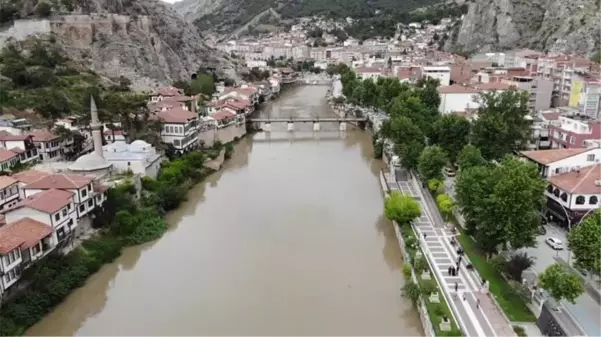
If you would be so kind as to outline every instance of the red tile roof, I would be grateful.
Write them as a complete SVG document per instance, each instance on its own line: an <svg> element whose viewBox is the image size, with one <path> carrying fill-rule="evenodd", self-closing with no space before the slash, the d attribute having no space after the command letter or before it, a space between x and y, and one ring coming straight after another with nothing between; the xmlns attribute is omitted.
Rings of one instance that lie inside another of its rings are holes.
<svg viewBox="0 0 601 337"><path fill-rule="evenodd" d="M157 113L157 117L164 121L165 123L184 124L193 119L197 118L196 113L186 110L180 107L169 109L170 110L161 111Z"/></svg>
<svg viewBox="0 0 601 337"><path fill-rule="evenodd" d="M94 182L93 187L94 192L98 193L102 193L108 190L109 188L108 186L96 183L95 184Z"/></svg>
<svg viewBox="0 0 601 337"><path fill-rule="evenodd" d="M23 141L29 138L31 136L27 135L14 135L4 130L0 130L0 141Z"/></svg>
<svg viewBox="0 0 601 337"><path fill-rule="evenodd" d="M438 88L439 95L440 94L468 94L472 93L474 94L479 92L473 88L454 84L453 85L447 86L442 86Z"/></svg>
<svg viewBox="0 0 601 337"><path fill-rule="evenodd" d="M596 165L584 167L579 170L553 176L548 179L551 184L571 194L601 194L601 186L599 183L601 175L601 164L596 164Z"/></svg>
<svg viewBox="0 0 601 337"><path fill-rule="evenodd" d="M28 135L32 136L34 142L46 142L54 140L59 138L59 136L49 131L45 130L35 130L30 132L29 131Z"/></svg>
<svg viewBox="0 0 601 337"><path fill-rule="evenodd" d="M26 170L28 171L24 171L13 174L12 177L20 182L27 184L29 184L38 180L44 177L51 175L50 173L34 170Z"/></svg>
<svg viewBox="0 0 601 337"><path fill-rule="evenodd" d="M153 94L153 95L170 96L176 96L183 95L183 90L178 88L172 87L166 87L158 90L154 93Z"/></svg>
<svg viewBox="0 0 601 337"><path fill-rule="evenodd" d="M52 233L52 228L44 223L35 220L28 217L26 217L1 227L0 228L0 254L6 254L20 246L25 249L32 247L44 238Z"/></svg>
<svg viewBox="0 0 601 337"><path fill-rule="evenodd" d="M23 187L23 189L78 189L83 187L93 182L93 178L88 176L73 174L51 174L34 181Z"/></svg>
<svg viewBox="0 0 601 337"><path fill-rule="evenodd" d="M522 151L521 154L526 157L538 163L545 165L565 159L588 151L593 150L586 148L567 148L565 149L554 149L544 150L526 151Z"/></svg>
<svg viewBox="0 0 601 337"><path fill-rule="evenodd" d="M548 113L542 113L542 117L546 120L558 120L561 115L561 113L550 112Z"/></svg>
<svg viewBox="0 0 601 337"><path fill-rule="evenodd" d="M17 147L14 147L9 149L10 151L15 153L18 154L25 153L25 150L22 149Z"/></svg>
<svg viewBox="0 0 601 337"><path fill-rule="evenodd" d="M3 189L12 185L19 182L17 180L9 176L0 176L0 189Z"/></svg>
<svg viewBox="0 0 601 337"><path fill-rule="evenodd" d="M74 193L68 191L56 189L49 189L35 194L23 200L16 205L11 209L26 207L34 209L48 214L52 214L67 206L71 201Z"/></svg>
<svg viewBox="0 0 601 337"><path fill-rule="evenodd" d="M4 149L0 149L0 162L4 162L12 159L15 158L18 154L12 151Z"/></svg>
<svg viewBox="0 0 601 337"><path fill-rule="evenodd" d="M115 135L124 135L124 131L122 130L113 130L106 128L108 129L104 129L103 134L106 135L111 135L112 137L113 133Z"/></svg>
<svg viewBox="0 0 601 337"><path fill-rule="evenodd" d="M231 118L237 115L228 111L225 111L221 110L215 114L210 117L212 117L216 120L221 120L227 118Z"/></svg>

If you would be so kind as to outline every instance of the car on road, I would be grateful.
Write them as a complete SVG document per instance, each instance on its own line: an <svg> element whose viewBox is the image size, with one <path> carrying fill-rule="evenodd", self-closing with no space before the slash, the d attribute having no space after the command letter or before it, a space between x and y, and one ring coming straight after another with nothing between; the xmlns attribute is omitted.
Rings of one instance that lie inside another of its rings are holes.
<svg viewBox="0 0 601 337"><path fill-rule="evenodd" d="M564 248L562 241L556 238L550 237L545 240L545 241L552 249L557 250L563 250Z"/></svg>

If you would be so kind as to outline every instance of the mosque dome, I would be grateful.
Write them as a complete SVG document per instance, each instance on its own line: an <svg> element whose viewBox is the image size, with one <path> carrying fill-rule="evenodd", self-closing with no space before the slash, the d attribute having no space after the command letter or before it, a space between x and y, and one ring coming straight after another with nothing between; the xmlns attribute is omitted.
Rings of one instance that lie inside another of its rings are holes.
<svg viewBox="0 0 601 337"><path fill-rule="evenodd" d="M115 142L104 146L103 149L104 151L109 152L123 152L128 151L129 146L126 143L122 142Z"/></svg>
<svg viewBox="0 0 601 337"><path fill-rule="evenodd" d="M105 159L95 153L90 153L79 157L70 167L69 165L69 170L74 171L84 171L88 172L91 171L95 171L109 168L112 164L108 163Z"/></svg>
<svg viewBox="0 0 601 337"><path fill-rule="evenodd" d="M142 140L135 140L130 144L130 148L134 151L148 151L152 146L146 142Z"/></svg>

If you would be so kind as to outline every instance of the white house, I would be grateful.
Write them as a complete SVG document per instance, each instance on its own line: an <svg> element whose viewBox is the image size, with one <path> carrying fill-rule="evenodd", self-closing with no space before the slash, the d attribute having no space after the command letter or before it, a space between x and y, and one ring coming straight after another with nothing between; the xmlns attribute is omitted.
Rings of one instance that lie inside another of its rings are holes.
<svg viewBox="0 0 601 337"><path fill-rule="evenodd" d="M19 163L19 154L11 151L10 150L0 149L0 171L7 171L18 163Z"/></svg>
<svg viewBox="0 0 601 337"><path fill-rule="evenodd" d="M178 88L172 87L166 87L158 90L154 92L149 95L151 103L152 102L159 102L166 98L172 98L170 97L180 96L184 95L184 94L183 90Z"/></svg>
<svg viewBox="0 0 601 337"><path fill-rule="evenodd" d="M441 100L439 108L439 112L442 114L449 114L455 112L462 112L471 109L477 109L479 105L476 100L479 92L477 89L470 87L455 84L448 86L442 86L438 87L438 91Z"/></svg>
<svg viewBox="0 0 601 337"><path fill-rule="evenodd" d="M0 176L0 211L6 208L9 208L13 206L18 202L20 197L19 192L18 181L10 176Z"/></svg>
<svg viewBox="0 0 601 337"><path fill-rule="evenodd" d="M39 155L36 147L33 141L33 137L29 135L23 134L12 134L6 131L0 131L0 147L11 151L19 155L19 161L24 164L35 161L39 159Z"/></svg>
<svg viewBox="0 0 601 337"><path fill-rule="evenodd" d="M0 295L13 285L20 279L22 271L26 266L44 256L54 248L48 243L53 233L52 227L44 223L28 217L22 217L17 220L0 227Z"/></svg>
<svg viewBox="0 0 601 337"><path fill-rule="evenodd" d="M168 144L172 144L176 150L183 153L196 147L199 141L198 134L198 117L196 113L179 108L175 108L158 112L156 115L163 123L163 128L161 132L162 142Z"/></svg>
<svg viewBox="0 0 601 337"><path fill-rule="evenodd" d="M568 149L555 149L531 151L521 151L523 157L538 164L540 174L543 178L547 179L553 176L573 171L582 168L598 164L601 160L601 148L572 148Z"/></svg>
<svg viewBox="0 0 601 337"><path fill-rule="evenodd" d="M220 100L223 100L227 98L236 98L240 99L247 100L253 105L259 104L259 93L258 89L248 85L244 84L237 88L226 88L225 90L219 97Z"/></svg>
<svg viewBox="0 0 601 337"><path fill-rule="evenodd" d="M129 144L122 142L117 142L103 146L103 151L104 157L106 161L112 164L114 169L119 172L125 172L130 171L135 174L139 174L153 178L157 177L163 157L156 150L153 146L141 140L137 140Z"/></svg>
<svg viewBox="0 0 601 337"><path fill-rule="evenodd" d="M61 139L61 137L49 131L43 130L35 130L28 133L27 135L32 136L32 140L39 154L40 159L44 161L56 161L62 159L64 153L70 151L67 149L73 145L73 139Z"/></svg>
<svg viewBox="0 0 601 337"><path fill-rule="evenodd" d="M67 191L73 194L73 199L78 220L85 216L96 207L101 205L106 199L106 187L97 184L93 184L94 178L88 176L76 174L49 174L38 171L31 170L20 172L13 175L13 177L20 182L19 187L21 198L24 199L46 190L55 189Z"/></svg>

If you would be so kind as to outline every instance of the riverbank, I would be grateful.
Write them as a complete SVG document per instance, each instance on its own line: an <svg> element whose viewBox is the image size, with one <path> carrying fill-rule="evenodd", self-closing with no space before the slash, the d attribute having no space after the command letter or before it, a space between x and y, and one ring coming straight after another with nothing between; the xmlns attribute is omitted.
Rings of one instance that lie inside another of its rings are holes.
<svg viewBox="0 0 601 337"><path fill-rule="evenodd" d="M74 290L84 285L87 279L103 266L119 257L123 248L157 240L168 230L169 226L164 218L169 211L177 208L186 198L187 192L190 188L221 168L223 164L234 152L233 144L238 138L232 142L224 144L218 142L210 149L194 151L163 164L156 180L146 177L141 179L133 175L126 176L123 183L111 189L101 212L95 214L95 226L97 230L94 236L84 242L67 255L52 254L43 260L24 271L21 290L4 303L0 312L0 336L23 335L27 329L39 321Z"/></svg>

